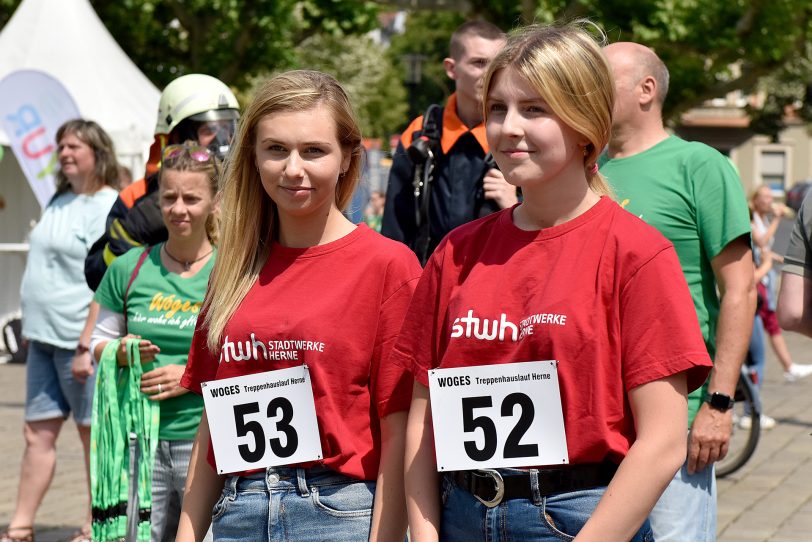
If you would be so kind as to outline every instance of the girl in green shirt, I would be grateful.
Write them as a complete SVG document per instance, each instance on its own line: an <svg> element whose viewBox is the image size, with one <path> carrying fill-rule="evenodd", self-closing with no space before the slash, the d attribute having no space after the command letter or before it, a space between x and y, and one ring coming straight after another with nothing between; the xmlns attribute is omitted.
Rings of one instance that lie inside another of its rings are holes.
<svg viewBox="0 0 812 542"><path fill-rule="evenodd" d="M151 195L155 202L143 202L159 209L168 232L168 240L155 246L135 248L113 262L106 273L94 299L102 306L90 346L98 360L108 341L124 336L140 339L139 347L144 372L141 382L141 391L160 404L159 442L153 468L151 519L153 541L174 539L182 501L186 472L193 442L203 410L202 399L179 386L186 362L196 322L216 255L218 208L216 199L218 170L214 157L206 148L188 144L168 146L164 152L158 190ZM120 365L127 365L125 340L116 354Z"/></svg>

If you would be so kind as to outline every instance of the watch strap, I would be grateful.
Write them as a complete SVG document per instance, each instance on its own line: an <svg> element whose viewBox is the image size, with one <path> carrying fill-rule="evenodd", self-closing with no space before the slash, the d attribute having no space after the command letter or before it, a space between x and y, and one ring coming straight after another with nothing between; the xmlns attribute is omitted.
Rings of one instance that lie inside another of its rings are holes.
<svg viewBox="0 0 812 542"><path fill-rule="evenodd" d="M712 408L720 411L725 412L733 408L734 400L731 396L718 392L715 392L708 395L705 400Z"/></svg>

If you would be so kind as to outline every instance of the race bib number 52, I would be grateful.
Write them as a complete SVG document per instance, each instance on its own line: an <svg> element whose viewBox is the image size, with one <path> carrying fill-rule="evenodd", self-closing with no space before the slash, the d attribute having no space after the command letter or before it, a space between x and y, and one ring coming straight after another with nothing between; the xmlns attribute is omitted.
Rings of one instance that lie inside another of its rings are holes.
<svg viewBox="0 0 812 542"><path fill-rule="evenodd" d="M303 366L201 383L218 474L223 474L323 459L312 388L307 366Z"/></svg>
<svg viewBox="0 0 812 542"><path fill-rule="evenodd" d="M568 463L568 456L556 361L542 361L435 370L428 371L437 464L440 471L564 464Z"/></svg>

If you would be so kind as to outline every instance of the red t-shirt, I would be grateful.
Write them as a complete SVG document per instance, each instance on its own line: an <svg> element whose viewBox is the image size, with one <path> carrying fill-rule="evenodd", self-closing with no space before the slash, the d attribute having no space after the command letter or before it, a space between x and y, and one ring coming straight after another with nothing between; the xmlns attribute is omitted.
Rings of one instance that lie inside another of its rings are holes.
<svg viewBox="0 0 812 542"><path fill-rule="evenodd" d="M409 409L412 381L410 373L389 362L389 356L421 271L417 258L406 246L383 237L364 225L359 225L353 232L338 240L324 245L301 249L274 244L258 279L225 327L220 352L214 354L206 347L206 335L199 317L187 366L180 384L199 395L202 382L292 367L307 362L312 383L325 466L356 479L373 480L377 478L380 456L380 419L389 414ZM235 359L234 352L249 353L253 349L242 346L253 339L268 345L268 359L259 351L258 358ZM210 446L208 461L214 468L214 457Z"/></svg>
<svg viewBox="0 0 812 542"><path fill-rule="evenodd" d="M391 360L414 372L415 379L428 387L428 369L531 361L558 360L559 381L570 464L606 461L620 462L636 437L627 393L631 388L687 370L689 390L701 386L711 367L688 289L672 244L658 232L605 197L585 213L563 224L538 231L523 231L512 223L512 208L475 221L452 231L431 257L416 290Z"/></svg>

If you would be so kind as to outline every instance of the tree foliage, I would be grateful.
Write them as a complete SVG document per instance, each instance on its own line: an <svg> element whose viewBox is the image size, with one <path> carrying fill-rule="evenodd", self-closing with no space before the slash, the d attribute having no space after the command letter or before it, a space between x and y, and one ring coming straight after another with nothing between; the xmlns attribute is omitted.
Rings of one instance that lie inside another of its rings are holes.
<svg viewBox="0 0 812 542"><path fill-rule="evenodd" d="M338 37L333 35L318 34L304 40L296 51L290 68L315 69L332 75L341 82L353 104L361 127L362 133L365 137L384 138L388 136L406 114L406 94L402 83L392 64L388 62L384 51L366 35ZM255 87L271 74L266 74L253 80Z"/></svg>
<svg viewBox="0 0 812 542"><path fill-rule="evenodd" d="M313 35L343 36L364 33L376 27L379 5L367 0L90 0L94 9L121 47L159 89L178 76L187 73L208 73L237 88L245 86L252 75L290 65L295 60L295 51L305 39ZM0 28L6 23L22 0L0 0Z"/></svg>
<svg viewBox="0 0 812 542"><path fill-rule="evenodd" d="M734 90L755 91L764 78L788 68L787 77L792 78L799 70L791 66L811 59L807 44L812 36L812 2L806 0L621 0L470 0L471 11L463 18L484 18L506 29L531 22L545 22L589 18L604 29L610 42L621 41L634 41L653 47L668 66L671 74L671 87L665 113L670 119L677 119L680 113L709 99L722 96ZM445 54L446 45L420 39L427 33L436 31L409 24L403 43L414 44L415 50L425 50L427 43L435 44L439 48L425 54L435 59ZM441 20L435 12L424 20ZM449 18L461 19L459 12L449 13ZM443 28L442 32L450 32L454 26ZM777 95L767 101L784 99Z"/></svg>
<svg viewBox="0 0 812 542"><path fill-rule="evenodd" d="M756 127L767 132L778 130L785 105L801 106L802 115L811 108L805 82L811 80L809 40L812 36L812 2L808 0L472 0L456 2L469 10L417 10L410 14L405 35L396 36L386 54L387 75L363 81L378 80L378 96L366 85L364 95L380 103L367 109L382 111L370 129L385 130L383 123L396 122L389 130L404 126L408 118L422 112L429 103L442 102L454 87L442 71L442 59L447 55L448 39L454 28L466 19L480 17L507 29L521 24L588 17L604 28L610 41L634 41L652 46L666 63L671 73L671 88L665 114L673 120L684 110L734 90L768 92L763 108L750 110ZM340 71L342 83L351 84L352 70L347 66L339 66L323 51L337 51L353 42L359 48L353 62L362 61L360 51L378 54L347 37L361 35L376 26L376 13L401 2L361 0L90 0L94 8L123 49L159 88L180 74L195 72L210 73L238 89L248 88L255 75L298 65L302 60ZM391 121L401 98L407 55L420 55L422 61L422 82L410 85L409 111L397 122ZM0 0L0 27L5 24L21 0ZM336 54L345 58L349 50Z"/></svg>
<svg viewBox="0 0 812 542"><path fill-rule="evenodd" d="M14 11L20 3L21 0L0 0L0 30L6 24L13 14Z"/></svg>
<svg viewBox="0 0 812 542"><path fill-rule="evenodd" d="M759 103L755 106L751 105L747 107L751 120L750 126L753 131L770 136L773 140L777 140L780 132L785 125L788 115L795 116L807 123L812 123L812 44L806 44L806 54L800 55L778 70L760 80L758 85L759 95L763 97L763 103Z"/></svg>
<svg viewBox="0 0 812 542"><path fill-rule="evenodd" d="M253 74L291 65L295 57L294 53L304 40L314 34L341 36L366 32L376 26L377 5L364 0L92 0L93 7L122 47L159 88L182 73L206 72L233 86L242 87Z"/></svg>
<svg viewBox="0 0 812 542"><path fill-rule="evenodd" d="M408 62L407 55L416 55L420 60L420 80L406 85L409 93L409 105L407 117L402 118L398 128L403 129L411 118L423 113L429 104L436 103L444 103L446 98L454 91L453 82L447 78L442 63L443 59L448 56L449 38L454 29L465 21L465 16L458 12L437 12L423 11L410 14L407 20L405 34L393 36L387 55L390 63L394 66L401 80L405 82Z"/></svg>

